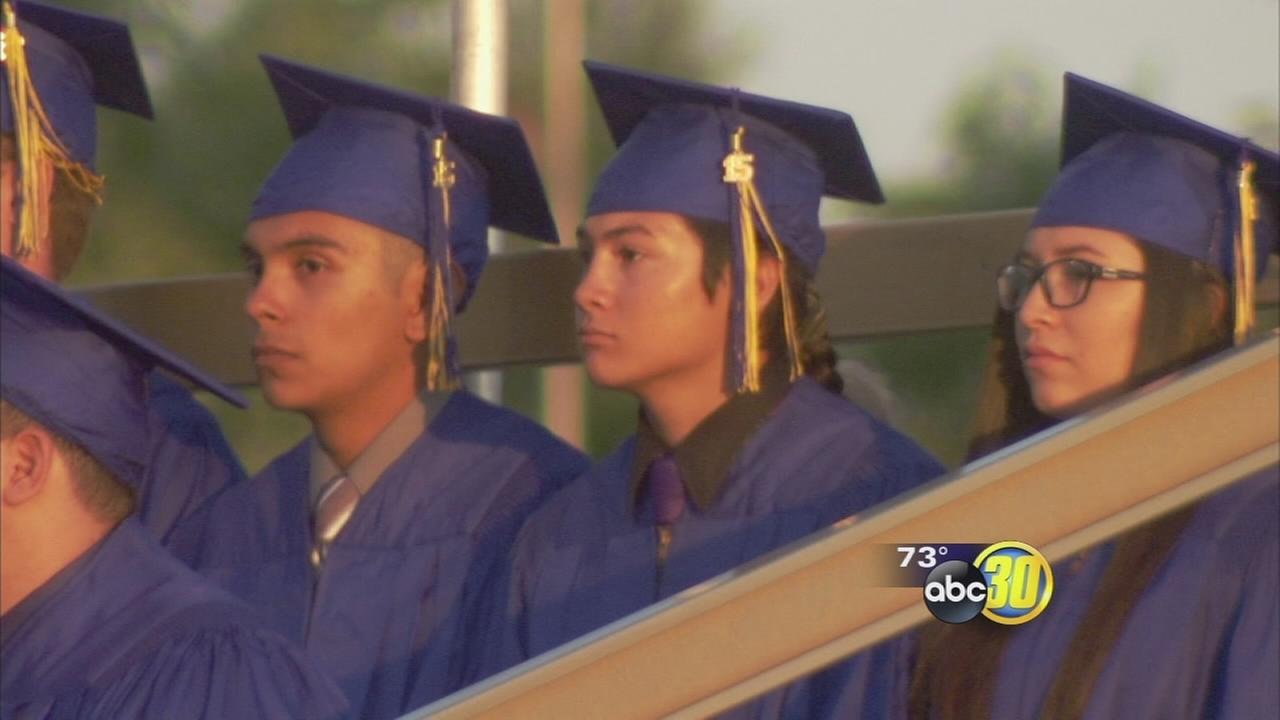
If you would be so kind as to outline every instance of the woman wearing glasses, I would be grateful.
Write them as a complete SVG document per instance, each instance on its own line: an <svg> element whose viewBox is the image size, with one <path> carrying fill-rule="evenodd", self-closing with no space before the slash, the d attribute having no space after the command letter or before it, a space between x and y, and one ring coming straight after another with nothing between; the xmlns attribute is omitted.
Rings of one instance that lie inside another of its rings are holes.
<svg viewBox="0 0 1280 720"><path fill-rule="evenodd" d="M997 278L999 305L993 357L971 450L976 458L1232 345L1249 331L1252 298L1235 292L1275 245L1275 226L1248 219L1255 189L1259 206L1274 201L1280 158L1256 146L1091 81L1067 75L1062 171L1040 206L1021 250ZM1042 615L1021 627L979 623L929 626L919 634L909 698L913 718L1113 718L1278 717L1280 711L1280 534L1280 487L1273 467L1204 501L1054 566L1054 598Z"/></svg>

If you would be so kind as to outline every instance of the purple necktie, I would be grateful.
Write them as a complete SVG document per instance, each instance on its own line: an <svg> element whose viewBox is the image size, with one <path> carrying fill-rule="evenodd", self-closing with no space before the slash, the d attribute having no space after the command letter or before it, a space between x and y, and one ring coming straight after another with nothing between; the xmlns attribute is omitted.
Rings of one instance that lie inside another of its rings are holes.
<svg viewBox="0 0 1280 720"><path fill-rule="evenodd" d="M681 515L685 507L685 490L673 455L667 454L653 461L648 470L649 491L654 502L655 522L660 525L669 525L674 523Z"/></svg>

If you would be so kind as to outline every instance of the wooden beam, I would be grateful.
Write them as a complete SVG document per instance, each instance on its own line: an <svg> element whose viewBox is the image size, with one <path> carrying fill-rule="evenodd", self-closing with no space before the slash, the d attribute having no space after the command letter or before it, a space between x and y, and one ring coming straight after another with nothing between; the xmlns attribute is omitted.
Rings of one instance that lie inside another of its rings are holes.
<svg viewBox="0 0 1280 720"><path fill-rule="evenodd" d="M1030 210L1016 210L909 220L857 222L828 227L829 247L817 281L827 308L832 338L842 340L989 325L994 311L994 278L997 268L1012 256L1028 225ZM565 249L508 253L491 257L468 311L458 318L459 361L465 369L480 369L519 364L577 363L578 357L571 296L582 269L575 251ZM90 300L133 327L232 384L249 385L256 381L248 350L253 330L241 307L249 285L241 273L96 287L83 290ZM1258 291L1260 304L1274 305L1280 297L1275 257Z"/></svg>

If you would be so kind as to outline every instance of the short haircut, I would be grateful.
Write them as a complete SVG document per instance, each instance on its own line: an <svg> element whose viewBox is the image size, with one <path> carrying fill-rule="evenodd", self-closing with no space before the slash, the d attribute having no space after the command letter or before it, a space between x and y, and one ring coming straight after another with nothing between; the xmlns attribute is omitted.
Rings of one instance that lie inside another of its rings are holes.
<svg viewBox="0 0 1280 720"><path fill-rule="evenodd" d="M426 261L425 251L421 246L408 239L384 230L381 232L380 253L386 275L390 282L393 290L397 289L406 272L415 260Z"/></svg>
<svg viewBox="0 0 1280 720"><path fill-rule="evenodd" d="M134 510L135 500L133 490L123 483L108 469L79 445L63 437L28 416L7 401L0 400L0 438L8 440L27 428L34 426L44 429L53 439L54 444L70 471L74 493L78 501L98 520L110 525L116 525Z"/></svg>
<svg viewBox="0 0 1280 720"><path fill-rule="evenodd" d="M54 276L59 282L70 274L83 251L87 239L89 223L94 209L98 203L96 198L76 185L66 170L56 167L49 202L50 211L49 226L50 248ZM16 163L16 144L12 135L7 133L0 137L0 158L7 163ZM6 217L4 222L10 222L11 218Z"/></svg>

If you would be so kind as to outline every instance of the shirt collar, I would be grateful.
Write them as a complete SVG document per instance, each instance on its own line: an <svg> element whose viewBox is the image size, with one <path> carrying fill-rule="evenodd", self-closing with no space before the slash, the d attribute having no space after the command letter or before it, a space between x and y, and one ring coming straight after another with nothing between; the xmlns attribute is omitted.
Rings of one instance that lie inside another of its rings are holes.
<svg viewBox="0 0 1280 720"><path fill-rule="evenodd" d="M399 458L426 429L451 396L451 391L423 391L417 395L376 437L345 471L362 496L367 493L387 468ZM344 471L324 450L313 437L310 450L310 468L309 483L312 505L316 502L326 485Z"/></svg>
<svg viewBox="0 0 1280 720"><path fill-rule="evenodd" d="M746 444L786 395L791 386L785 373L787 368L770 365L764 376L761 390L756 393L740 393L731 397L708 416L674 449L665 445L641 409L629 479L631 508L637 508L644 495L644 482L647 469L654 460L669 452L673 455L683 483L691 501L699 511L706 511L717 499L723 490L734 462Z"/></svg>

